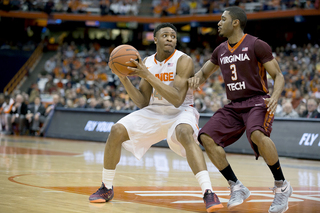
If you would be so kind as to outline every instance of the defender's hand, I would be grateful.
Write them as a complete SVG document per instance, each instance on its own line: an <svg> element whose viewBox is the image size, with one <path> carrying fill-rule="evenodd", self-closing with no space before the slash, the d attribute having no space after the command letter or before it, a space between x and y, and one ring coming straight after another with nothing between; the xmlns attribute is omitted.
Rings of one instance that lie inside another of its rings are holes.
<svg viewBox="0 0 320 213"><path fill-rule="evenodd" d="M195 89L199 90L200 82L200 78L196 76L192 77L188 79L189 88L194 89Z"/></svg>
<svg viewBox="0 0 320 213"><path fill-rule="evenodd" d="M271 97L272 98L268 98L264 99L266 105L268 109L266 110L268 111L270 115L274 115L275 111L276 113L277 104L278 106L277 100Z"/></svg>

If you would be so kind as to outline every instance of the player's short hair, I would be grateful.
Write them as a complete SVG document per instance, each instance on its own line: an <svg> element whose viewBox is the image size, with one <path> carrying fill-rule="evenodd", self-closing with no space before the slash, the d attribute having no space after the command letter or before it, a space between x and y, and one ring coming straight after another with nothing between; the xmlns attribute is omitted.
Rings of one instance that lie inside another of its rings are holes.
<svg viewBox="0 0 320 213"><path fill-rule="evenodd" d="M161 29L166 27L170 27L171 28L177 33L177 29L173 24L169 23L162 23L160 24L155 28L153 33L154 37L156 37L156 33Z"/></svg>
<svg viewBox="0 0 320 213"><path fill-rule="evenodd" d="M229 7L225 9L225 11L229 11L229 15L231 16L232 20L236 20L237 19L239 20L241 29L244 30L245 27L247 22L247 16L245 12L242 8L235 6L231 6L233 7Z"/></svg>

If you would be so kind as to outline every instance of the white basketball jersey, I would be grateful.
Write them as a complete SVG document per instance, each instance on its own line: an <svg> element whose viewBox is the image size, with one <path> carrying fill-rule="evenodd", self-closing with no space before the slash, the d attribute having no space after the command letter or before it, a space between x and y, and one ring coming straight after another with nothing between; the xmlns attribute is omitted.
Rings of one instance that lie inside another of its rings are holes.
<svg viewBox="0 0 320 213"><path fill-rule="evenodd" d="M164 61L160 62L156 60L155 55L156 57L156 53L146 58L145 64L149 71L167 85L172 86L176 75L176 70L177 62L180 57L186 53L179 51L180 50L175 50L173 54L168 58ZM153 88L153 92L150 99L149 105L164 105L168 106L168 105L172 106L172 104L165 99ZM194 100L193 99L193 91L192 89L188 89L185 99L182 105L180 106L186 106L193 105Z"/></svg>

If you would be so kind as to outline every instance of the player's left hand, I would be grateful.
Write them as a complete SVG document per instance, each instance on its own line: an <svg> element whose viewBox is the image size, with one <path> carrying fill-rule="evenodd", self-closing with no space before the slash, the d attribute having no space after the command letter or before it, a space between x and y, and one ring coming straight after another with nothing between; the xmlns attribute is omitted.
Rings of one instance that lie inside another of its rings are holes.
<svg viewBox="0 0 320 213"><path fill-rule="evenodd" d="M272 97L270 98L268 98L264 99L266 105L268 109L266 110L268 111L270 115L275 115L273 114L277 111L276 110L278 104L278 100Z"/></svg>
<svg viewBox="0 0 320 213"><path fill-rule="evenodd" d="M134 63L136 66L136 68L132 67L126 67L130 70L132 70L132 72L128 75L130 76L134 76L138 75L140 77L145 79L150 74L151 74L143 62L139 54L137 54L138 59L136 60L132 59L131 58L129 62L126 63Z"/></svg>

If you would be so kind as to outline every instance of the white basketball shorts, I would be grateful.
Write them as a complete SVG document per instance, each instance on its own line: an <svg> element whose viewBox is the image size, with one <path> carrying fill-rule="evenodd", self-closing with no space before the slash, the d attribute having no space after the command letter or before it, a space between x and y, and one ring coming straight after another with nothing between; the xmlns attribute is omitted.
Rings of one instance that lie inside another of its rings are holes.
<svg viewBox="0 0 320 213"><path fill-rule="evenodd" d="M117 123L124 125L127 130L130 140L126 141L122 144L124 148L132 153L137 159L141 159L148 149L154 144L166 139L170 149L182 157L186 157L186 153L184 148L176 138L175 129L180 123L189 124L193 128L194 132L193 134L195 142L199 144L197 137L199 130L198 124L199 118L199 114L195 108L191 106L183 106L176 108L173 106L150 105L146 107L131 113L118 121Z"/></svg>

